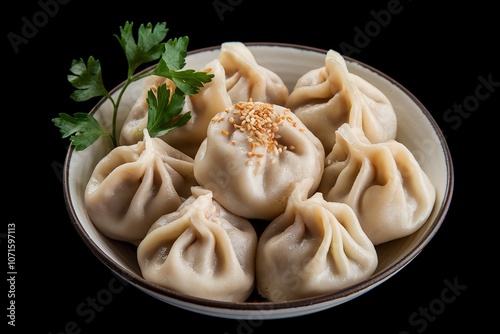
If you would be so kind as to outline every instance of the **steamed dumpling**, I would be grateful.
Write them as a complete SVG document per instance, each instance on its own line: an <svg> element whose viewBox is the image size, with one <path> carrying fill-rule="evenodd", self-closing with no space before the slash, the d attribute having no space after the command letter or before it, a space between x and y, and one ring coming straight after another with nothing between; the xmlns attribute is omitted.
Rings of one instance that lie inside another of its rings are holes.
<svg viewBox="0 0 500 334"><path fill-rule="evenodd" d="M206 137L207 127L214 115L228 108L232 105L232 101L226 90L224 69L218 60L213 60L206 65L206 71L214 76L210 82L206 84L195 95L187 96L183 111L191 111L191 119L182 128L171 131L160 137L162 139L174 147L194 158L201 143Z"/></svg>
<svg viewBox="0 0 500 334"><path fill-rule="evenodd" d="M396 138L397 128L397 120L395 111L390 101L384 93L361 77L349 72L344 58L337 52L329 49L325 58L325 66L310 71L299 78L288 98L285 106L291 109L314 134L320 139L324 146L326 154L330 152L335 142L335 132L342 124L347 123L351 126L362 129L371 142L382 142Z"/></svg>
<svg viewBox="0 0 500 334"><path fill-rule="evenodd" d="M231 99L226 90L225 77L224 69L218 60L216 59L206 64L204 71L214 75L211 81L205 84L200 89L198 93L186 96L182 114L191 111L191 119L181 128L172 130L164 135L159 137L172 146L193 158L201 143L205 139L207 126L214 115L219 112L224 110L232 105ZM175 84L169 79L159 76L153 75L146 78L144 84L144 92L132 108L126 120L121 133L121 144L129 144L134 143L142 138L142 131L147 125L148 108L147 99L147 93L150 89L154 90L165 82L172 93L175 89Z"/></svg>
<svg viewBox="0 0 500 334"><path fill-rule="evenodd" d="M426 221L435 205L436 191L429 178L423 170L416 159L406 146L394 140L381 143L371 143L359 129L354 129L347 124L343 124L336 133L336 143L331 152L326 158L326 164L323 176L318 191L322 192L326 200L346 203L354 209L366 234L375 245L406 236L418 230Z"/></svg>
<svg viewBox="0 0 500 334"><path fill-rule="evenodd" d="M259 239L256 258L256 284L259 294L271 301L277 302L290 301L331 293L351 286L371 276L377 267L378 259L375 247L364 232L354 212L347 204L325 201L321 193L315 193L312 197L308 197L313 182L311 178L295 184L295 188L288 200L286 210L266 227Z"/></svg>
<svg viewBox="0 0 500 334"><path fill-rule="evenodd" d="M207 137L200 147L194 160L194 172L197 182L202 186L213 191L214 198L229 211L247 218L270 220L282 213L286 206L287 198L293 189L293 184L310 176L314 181L310 191L313 192L319 184L324 167L324 151L320 141L314 136L290 110L279 105L250 101L237 103L231 108L216 115L208 126Z"/></svg>
<svg viewBox="0 0 500 334"><path fill-rule="evenodd" d="M176 210L189 195L191 186L197 185L193 172L193 159L158 138L151 138L145 128L143 140L133 145L118 146L108 153L96 166L86 187L84 200L86 209L91 220L98 230L107 237L136 244L144 237L151 226L160 216Z"/></svg>
<svg viewBox="0 0 500 334"><path fill-rule="evenodd" d="M251 100L284 105L289 93L288 88L280 77L274 72L258 64L254 56L248 47L244 44L240 42L226 42L221 44L221 50L218 58L225 70L226 82L226 88L230 96L233 103Z"/></svg>
<svg viewBox="0 0 500 334"><path fill-rule="evenodd" d="M147 127L148 105L147 98L148 100L148 92L151 90L156 94L157 89L163 84L173 93L176 87L174 82L164 77L155 75L151 75L143 79L142 84L143 82L141 93L138 98L132 106L124 122L122 129L121 129L119 141L120 145L131 145L135 144L143 139L143 130Z"/></svg>
<svg viewBox="0 0 500 334"><path fill-rule="evenodd" d="M244 302L253 290L255 279L255 254L257 242L257 234L249 221L227 211L214 200L210 191L201 187L193 187L191 196L174 212L163 216L156 221L138 247L137 256L142 274L145 279L161 286L192 296L214 300L237 302Z"/></svg>

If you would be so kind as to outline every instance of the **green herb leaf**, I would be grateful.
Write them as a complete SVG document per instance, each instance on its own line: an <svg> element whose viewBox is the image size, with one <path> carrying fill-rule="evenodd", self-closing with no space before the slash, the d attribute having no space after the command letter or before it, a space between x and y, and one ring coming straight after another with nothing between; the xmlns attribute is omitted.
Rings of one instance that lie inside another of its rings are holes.
<svg viewBox="0 0 500 334"><path fill-rule="evenodd" d="M85 113L75 113L73 117L65 113L60 113L58 118L51 119L57 127L59 127L62 138L70 137L71 142L77 151L83 150L92 144L100 137L104 135L111 135L102 129L96 119L92 115Z"/></svg>
<svg viewBox="0 0 500 334"><path fill-rule="evenodd" d="M94 97L107 96L108 93L103 84L101 68L99 60L96 60L94 57L90 56L86 65L83 59L77 60L73 60L70 69L71 74L67 76L68 81L77 89L69 96L74 100L79 102L87 100Z"/></svg>
<svg viewBox="0 0 500 334"><path fill-rule="evenodd" d="M131 24L127 21L123 27L120 27L121 37L115 35L122 47L125 53L128 62L129 70L129 76L133 75L138 67L143 64L159 59L164 51L164 43L162 43L167 34L169 29L166 27L166 23L157 23L154 27L150 22L147 25L141 24L138 30L138 39L136 43L133 33L133 21Z"/></svg>
<svg viewBox="0 0 500 334"><path fill-rule="evenodd" d="M187 36L169 40L165 45L165 49L159 62L155 68L153 74L165 77L171 79L181 91L188 95L193 95L199 92L199 89L206 83L210 82L214 75L203 72L199 72L191 69L181 70L185 65L185 58L187 55L187 48L189 40Z"/></svg>
<svg viewBox="0 0 500 334"><path fill-rule="evenodd" d="M185 59L187 55L187 49L189 42L189 38L186 36L178 38L170 39L165 45L161 60L169 70L181 70L185 65Z"/></svg>
<svg viewBox="0 0 500 334"><path fill-rule="evenodd" d="M70 96L76 101L84 101L94 97L104 96L113 104L112 129L110 133L103 130L93 116L83 113L76 113L73 117L62 112L59 117L52 120L59 129L63 138L70 137L73 146L78 150L82 150L88 147L100 137L105 135L110 137L114 147L119 146L116 121L120 103L123 95L131 83L153 74L168 78L176 84L176 91L172 94L164 87L158 90L158 99L150 90L148 100L149 107L148 116L148 127L151 136L156 137L164 134L187 123L191 117L191 112L186 112L181 115L186 95L192 95L198 93L203 84L211 81L214 75L189 69L181 70L186 64L188 37L184 37L163 42L168 30L165 23L159 23L154 26L150 23L139 26L136 43L133 33L133 22L126 22L120 29L120 36L114 35L119 42L126 56L128 64L128 70L127 77L117 97L110 95L103 84L100 62L91 56L86 64L83 59L73 60L68 80L77 89ZM138 66L160 59L154 70L147 73L135 74Z"/></svg>
<svg viewBox="0 0 500 334"><path fill-rule="evenodd" d="M171 91L166 88L166 84L162 84L157 90L156 96L152 89L148 93L147 102L149 106L148 113L148 119L147 128L151 137L158 137L163 135L174 129L185 125L191 117L191 112L186 112L180 116L185 102L185 95L178 87L171 96Z"/></svg>

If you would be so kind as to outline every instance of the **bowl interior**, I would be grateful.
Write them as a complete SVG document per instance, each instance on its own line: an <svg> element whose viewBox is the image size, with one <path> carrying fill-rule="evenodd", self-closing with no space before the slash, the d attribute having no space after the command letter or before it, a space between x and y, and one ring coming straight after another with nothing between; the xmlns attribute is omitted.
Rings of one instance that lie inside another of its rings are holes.
<svg viewBox="0 0 500 334"><path fill-rule="evenodd" d="M346 290L319 297L285 303L256 302L236 303L209 301L183 295L157 286L142 279L136 256L135 247L128 244L111 240L100 233L91 222L85 210L84 195L85 188L95 166L111 149L107 141L99 140L84 151L77 152L70 147L66 159L64 181L64 190L67 208L77 230L86 244L99 259L113 271L140 289L154 297L182 308L201 313L228 318L258 316L262 318L281 318L316 312L343 303L364 293L385 281L400 270L418 254L438 230L448 209L453 189L453 170L449 150L439 128L428 111L414 96L398 83L374 68L350 58L346 57L349 70L373 84L386 94L394 106L398 120L398 134L396 139L407 146L417 159L437 190L435 206L426 223L416 232L406 237L376 246L379 259L378 268L371 278ZM324 66L325 50L286 44L250 43L248 46L259 64L277 73L287 85L291 93L298 78L310 70ZM209 62L218 57L219 47L214 47L191 52L187 58L186 68L201 69ZM130 108L141 93L142 84L139 80L131 85L122 99L117 126L121 127ZM109 101L101 100L91 112L105 126L110 127L112 109ZM121 87L117 87L113 93L116 94Z"/></svg>

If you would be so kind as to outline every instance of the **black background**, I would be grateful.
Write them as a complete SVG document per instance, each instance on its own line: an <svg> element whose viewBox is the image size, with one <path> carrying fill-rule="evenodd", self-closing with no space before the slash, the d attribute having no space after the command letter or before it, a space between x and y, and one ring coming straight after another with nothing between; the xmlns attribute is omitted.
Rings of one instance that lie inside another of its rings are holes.
<svg viewBox="0 0 500 334"><path fill-rule="evenodd" d="M496 126L500 88L499 54L497 50L499 26L493 7L479 2L437 6L438 2L402 0L382 25L375 18L398 1L390 0L365 3L308 0L300 3L243 0L193 1L140 1L130 4L124 2L32 0L4 5L2 65L4 70L1 119L3 127L3 218L1 248L7 254L6 224L16 224L16 327L7 326L8 286L2 292L2 325L14 332L61 333L75 322L74 333L136 332L140 333L161 332L259 333L292 332L302 328L309 332L450 333L466 328L482 333L497 327L498 273L497 199ZM386 73L411 91L431 112L447 138L455 167L455 189L449 212L441 228L425 249L399 273L375 289L349 302L319 313L288 319L249 322L215 318L182 310L152 298L131 286L121 285L114 276L87 248L71 223L64 204L61 180L62 167L69 141L63 140L51 120L60 113L87 112L97 101L78 103L69 98L72 88L66 79L72 60L92 55L101 61L105 85L112 88L125 78L126 65L121 48L113 36L127 20L135 24L165 22L170 29L167 37L190 36L189 50L216 45L231 40L245 42L285 42L341 51ZM77 309L107 289L112 282L117 290L107 304L92 314L82 315ZM461 288L452 302L442 302L447 282L460 284ZM413 313L434 306L429 318L418 316L419 323L409 322ZM461 105L466 112L449 114L449 109ZM369 32L368 39L360 40L359 31ZM491 81L488 92L480 78ZM36 30L26 30L27 23L36 24ZM13 42L13 36L26 38L21 42ZM454 121L444 119L446 114L455 116ZM340 49L349 44L354 50Z"/></svg>

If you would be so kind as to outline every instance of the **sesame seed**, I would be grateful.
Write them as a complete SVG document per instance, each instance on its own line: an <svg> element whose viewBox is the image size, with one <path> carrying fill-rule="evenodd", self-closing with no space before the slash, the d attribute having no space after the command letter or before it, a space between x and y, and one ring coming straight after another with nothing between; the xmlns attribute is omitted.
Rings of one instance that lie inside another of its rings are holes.
<svg viewBox="0 0 500 334"><path fill-rule="evenodd" d="M299 122L293 116L288 108L276 109L274 104L262 102L254 102L250 99L247 101L241 101L234 104L232 108L226 109L228 114L227 118L219 116L212 121L219 122L227 119L228 123L233 125L234 129L246 133L246 141L248 144L248 149L245 153L250 160L246 161L246 165L251 166L255 164L262 165L265 161L261 160L265 155L263 151L258 151L259 147L265 150L266 154L271 154L276 157L288 150L294 149L294 146L284 146L277 141L282 137L278 133L281 127L286 125L286 122L301 131L305 131L305 129L298 129ZM271 157L270 164L274 164L277 160ZM220 133L227 135L227 131L223 130ZM236 141L232 140L231 144L236 146Z"/></svg>

